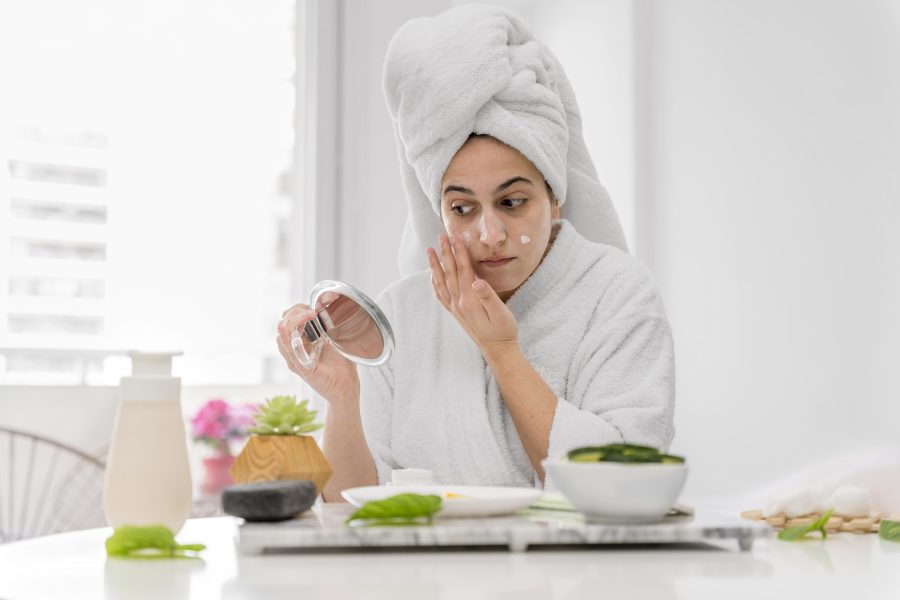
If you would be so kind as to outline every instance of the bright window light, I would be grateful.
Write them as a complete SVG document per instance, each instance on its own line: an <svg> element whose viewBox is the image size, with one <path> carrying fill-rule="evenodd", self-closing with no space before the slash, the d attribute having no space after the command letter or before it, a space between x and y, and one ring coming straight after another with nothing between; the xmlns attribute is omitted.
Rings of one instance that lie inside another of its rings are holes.
<svg viewBox="0 0 900 600"><path fill-rule="evenodd" d="M125 349L171 349L185 352L177 367L186 384L267 384L284 375L274 342L275 324L289 301L288 226L293 205L292 179L294 138L295 7L293 0L187 0L152 2L140 0L31 0L5 3L0 8L0 48L5 76L0 112L0 383L114 383L120 374L108 356Z"/></svg>

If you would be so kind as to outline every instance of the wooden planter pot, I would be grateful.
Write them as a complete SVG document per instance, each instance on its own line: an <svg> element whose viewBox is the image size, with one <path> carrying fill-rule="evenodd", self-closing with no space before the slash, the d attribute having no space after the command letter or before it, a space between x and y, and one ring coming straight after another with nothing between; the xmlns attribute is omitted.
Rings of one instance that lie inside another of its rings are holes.
<svg viewBox="0 0 900 600"><path fill-rule="evenodd" d="M312 480L316 486L317 494L321 494L333 470L312 436L252 435L230 469L235 483L245 483L276 480Z"/></svg>

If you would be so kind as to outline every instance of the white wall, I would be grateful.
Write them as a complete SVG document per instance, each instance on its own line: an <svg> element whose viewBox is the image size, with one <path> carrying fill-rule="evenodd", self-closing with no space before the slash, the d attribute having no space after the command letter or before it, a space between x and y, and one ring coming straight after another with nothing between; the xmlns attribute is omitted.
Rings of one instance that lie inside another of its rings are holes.
<svg viewBox="0 0 900 600"><path fill-rule="evenodd" d="M851 0L682 1L675 3L655 1L646 15L650 85L648 161L637 174L648 181L655 248L649 261L659 280L674 329L678 364L677 449L688 454L694 466L688 491L699 495L737 493L754 489L808 465L875 444L900 448L895 424L900 416L900 316L900 239L895 235L900 213L900 14L897 2L855 2Z"/></svg>
<svg viewBox="0 0 900 600"><path fill-rule="evenodd" d="M900 221L900 18L898 1L656 0L548 3L511 0L502 3L526 16L560 56L576 87L595 161L627 225L633 210L632 248L656 273L675 332L678 382L676 451L686 453L693 465L686 496L746 495L818 462L874 446L898 447L895 424L900 416L900 386L889 370L900 362L900 242L893 232ZM346 1L345 8L344 110L342 192L341 276L374 294L397 277L396 252L405 211L393 139L380 87L380 66L389 36L406 18L438 12L446 3Z"/></svg>

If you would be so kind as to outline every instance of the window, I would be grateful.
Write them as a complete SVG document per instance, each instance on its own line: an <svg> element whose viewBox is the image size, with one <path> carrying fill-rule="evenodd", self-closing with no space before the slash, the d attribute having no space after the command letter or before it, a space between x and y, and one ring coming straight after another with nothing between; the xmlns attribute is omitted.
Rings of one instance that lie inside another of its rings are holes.
<svg viewBox="0 0 900 600"><path fill-rule="evenodd" d="M275 323L289 300L288 230L293 203L292 180L294 137L295 4L290 0L212 2L201 0L161 3L132 0L37 0L7 4L0 8L0 51L7 61L0 124L0 383L114 383L128 364L114 354L127 349L172 349L184 352L178 368L186 384L259 384L285 375L273 341Z"/></svg>

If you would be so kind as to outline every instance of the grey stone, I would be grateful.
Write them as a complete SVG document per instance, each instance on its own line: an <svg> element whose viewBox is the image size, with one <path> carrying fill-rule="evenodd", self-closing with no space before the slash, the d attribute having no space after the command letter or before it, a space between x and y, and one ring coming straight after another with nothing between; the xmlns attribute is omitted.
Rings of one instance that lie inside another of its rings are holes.
<svg viewBox="0 0 900 600"><path fill-rule="evenodd" d="M223 490L222 497L223 510L226 514L241 517L248 521L280 521L290 519L307 510L313 505L317 497L315 485L311 480L280 480L233 485Z"/></svg>

